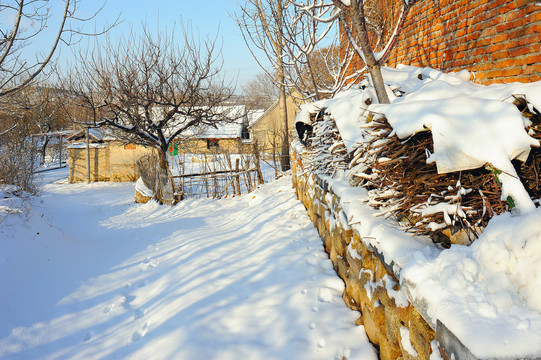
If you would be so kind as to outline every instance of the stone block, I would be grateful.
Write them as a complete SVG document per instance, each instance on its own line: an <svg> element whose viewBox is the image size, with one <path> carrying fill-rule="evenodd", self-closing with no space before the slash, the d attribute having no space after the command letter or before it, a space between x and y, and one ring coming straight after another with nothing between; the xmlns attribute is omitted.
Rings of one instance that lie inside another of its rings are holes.
<svg viewBox="0 0 541 360"><path fill-rule="evenodd" d="M313 211L311 206L307 206L307 213L311 220L317 228L317 223L319 216L315 213Z"/></svg>
<svg viewBox="0 0 541 360"><path fill-rule="evenodd" d="M330 240L330 237L326 237L329 239L329 241L325 241L325 244L329 243L329 249L327 252L329 253L329 257L331 261L333 264L335 271L337 271L337 254L336 249L332 246L332 242Z"/></svg>
<svg viewBox="0 0 541 360"><path fill-rule="evenodd" d="M351 309L357 311L361 311L362 309L361 305L350 295L346 288L343 293L343 299L347 306ZM362 319L361 322L362 324Z"/></svg>
<svg viewBox="0 0 541 360"><path fill-rule="evenodd" d="M362 266L364 269L372 271L374 274L375 269L375 265L374 263L372 254L368 253L367 252L367 256L362 256Z"/></svg>
<svg viewBox="0 0 541 360"><path fill-rule="evenodd" d="M417 351L420 359L427 360L430 358L431 348L430 344L436 337L436 333L422 317L419 313L414 307L410 306L410 310L409 314L410 318L410 336L411 342L414 347Z"/></svg>
<svg viewBox="0 0 541 360"><path fill-rule="evenodd" d="M362 321L364 325L365 330L368 337L371 342L376 345L380 345L380 338L381 328L378 324L376 319L378 315L377 314L378 310L375 315L368 306L364 305L362 307Z"/></svg>
<svg viewBox="0 0 541 360"><path fill-rule="evenodd" d="M348 277L345 282L346 282L346 290L349 296L349 297L353 299L355 303L359 304L360 307L363 303L361 293L361 286L359 281L357 277L350 271Z"/></svg>
<svg viewBox="0 0 541 360"><path fill-rule="evenodd" d="M339 256L338 255L336 265L337 263L337 272L340 277L345 281L348 279L349 275L349 267L346 261L343 257Z"/></svg>
<svg viewBox="0 0 541 360"><path fill-rule="evenodd" d="M314 189L314 193L316 198L321 199L322 197L323 190L319 185L315 185Z"/></svg>
<svg viewBox="0 0 541 360"><path fill-rule="evenodd" d="M344 242L348 245L351 243L353 234L353 230L352 229L348 229L343 231Z"/></svg>
<svg viewBox="0 0 541 360"><path fill-rule="evenodd" d="M317 205L318 206L317 211L320 215L321 216L325 216L327 210L325 204L320 200Z"/></svg>
<svg viewBox="0 0 541 360"><path fill-rule="evenodd" d="M373 298L377 300L385 307L390 306L394 306L394 302L389 298L387 291L383 285L379 284L380 285L376 287L373 292Z"/></svg>
<svg viewBox="0 0 541 360"><path fill-rule="evenodd" d="M327 232L331 233L334 229L331 229L331 220L328 213L326 213L325 218L326 218L325 225Z"/></svg>
<svg viewBox="0 0 541 360"><path fill-rule="evenodd" d="M379 358L382 360L395 360L401 357L402 353L400 347L395 344L390 343L385 337L386 336L382 335L379 343L380 349Z"/></svg>
<svg viewBox="0 0 541 360"><path fill-rule="evenodd" d="M374 270L376 282L382 279L383 279L385 275L389 275L391 276L393 275L389 273L386 268L375 254L372 254L372 260L375 266L375 272Z"/></svg>
<svg viewBox="0 0 541 360"><path fill-rule="evenodd" d="M396 307L392 306L384 306L385 318L385 324L386 336L391 346L397 348L401 348L400 339L401 341L400 332L400 328L407 326L405 323L402 323L396 312Z"/></svg>
<svg viewBox="0 0 541 360"><path fill-rule="evenodd" d="M344 241L339 228L335 228L334 231L331 232L332 236L333 245L336 249L338 254L343 257L346 257L346 253L347 245Z"/></svg>
<svg viewBox="0 0 541 360"><path fill-rule="evenodd" d="M331 238L326 234L322 237L323 244L325 251L329 254L329 258L330 256L332 245Z"/></svg>
<svg viewBox="0 0 541 360"><path fill-rule="evenodd" d="M400 344L400 347L402 355L403 360L418 360L418 357L416 357L410 354L402 345L402 339L399 344ZM415 347L414 348L415 350Z"/></svg>
<svg viewBox="0 0 541 360"><path fill-rule="evenodd" d="M347 262L348 262L350 269L350 273L354 276L355 276L357 280L362 268L362 260L352 256L350 252L346 250L346 257L345 257Z"/></svg>
<svg viewBox="0 0 541 360"><path fill-rule="evenodd" d="M400 321L405 324L408 324L410 320L409 313L409 307L412 305L408 305L408 307L396 307L395 310Z"/></svg>

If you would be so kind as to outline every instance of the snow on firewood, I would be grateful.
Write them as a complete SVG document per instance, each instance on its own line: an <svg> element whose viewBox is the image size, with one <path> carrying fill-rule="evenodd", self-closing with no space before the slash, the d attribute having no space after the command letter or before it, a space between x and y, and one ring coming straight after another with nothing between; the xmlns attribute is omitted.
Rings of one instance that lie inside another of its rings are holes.
<svg viewBox="0 0 541 360"><path fill-rule="evenodd" d="M386 84L397 96L390 105L378 104L373 89L367 80L331 99L305 105L298 120L309 124L311 120L310 115L323 109L327 115L323 120L314 122L314 134L312 146L314 171L329 174L342 170L344 166L328 167L347 161L347 177L352 185L366 187L369 191L369 202L383 217L393 216L409 229L415 232L427 233L440 232L453 226L452 233L464 229L472 241L493 215L512 210L514 214L527 213L535 209L534 201L541 196L536 165L540 160L541 116L537 110L541 108L541 83L482 86L469 81L471 75L468 71L446 74L433 69L399 66L395 68L382 68ZM431 193L441 193L461 182L453 199L443 196L431 198ZM426 209L443 209L454 207L457 211L429 211Z"/></svg>

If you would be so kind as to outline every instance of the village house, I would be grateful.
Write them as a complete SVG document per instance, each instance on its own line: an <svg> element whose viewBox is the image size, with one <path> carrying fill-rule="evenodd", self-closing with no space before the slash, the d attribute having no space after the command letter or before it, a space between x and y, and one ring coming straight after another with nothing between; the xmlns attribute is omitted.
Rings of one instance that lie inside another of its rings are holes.
<svg viewBox="0 0 541 360"><path fill-rule="evenodd" d="M233 120L225 122L220 122L213 125L202 125L188 129L179 135L171 145L169 149L170 155L187 154L211 154L219 152L222 153L242 153L251 152L251 143L250 134L248 130L250 112L247 111L245 105L237 105L233 106L224 106L220 111L228 114Z"/></svg>
<svg viewBox="0 0 541 360"><path fill-rule="evenodd" d="M143 156L151 153L155 150L142 146L131 143L127 144L116 137L110 129L98 129L94 128L89 130L90 175L90 181L115 181L119 182L128 181L136 181L139 176L139 172L136 165L137 160ZM68 145L69 157L69 183L83 182L87 181L87 150L85 130L81 130L66 139L71 143Z"/></svg>
<svg viewBox="0 0 541 360"><path fill-rule="evenodd" d="M253 142L258 148L261 153L266 154L279 154L282 147L284 136L284 120L280 117L279 99L274 104L269 107L265 112L250 125L250 132ZM305 102L301 93L297 89L293 89L286 95L286 101L289 133L291 134L295 126L295 119L300 109L300 105Z"/></svg>

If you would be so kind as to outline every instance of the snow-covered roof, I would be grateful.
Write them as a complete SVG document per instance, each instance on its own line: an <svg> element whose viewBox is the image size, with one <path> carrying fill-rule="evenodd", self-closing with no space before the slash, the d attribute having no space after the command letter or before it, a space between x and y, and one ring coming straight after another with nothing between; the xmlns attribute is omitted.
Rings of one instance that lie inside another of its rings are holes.
<svg viewBox="0 0 541 360"><path fill-rule="evenodd" d="M245 126L247 121L247 113L245 105L232 105L230 106L222 106L214 108L214 112L217 114L222 114L229 118L235 119L230 121L222 121L216 122L212 125L201 124L196 126L194 126L181 133L181 137L189 137L203 139L220 139L241 138L243 126ZM169 133L174 133L177 128L186 124L189 119L183 118L178 120L178 124L169 129Z"/></svg>
<svg viewBox="0 0 541 360"><path fill-rule="evenodd" d="M251 110L247 111L248 125L250 126L258 120L266 111L265 109L254 109L256 110Z"/></svg>
<svg viewBox="0 0 541 360"><path fill-rule="evenodd" d="M84 142L75 142L70 144L66 147L76 149L86 148L87 144ZM91 143L87 145L90 147L88 148L105 148L105 146L104 144L96 143Z"/></svg>
<svg viewBox="0 0 541 360"><path fill-rule="evenodd" d="M107 128L89 128L89 136L91 141L111 141L118 140L118 137L114 135L114 133L111 129ZM78 131L67 137L67 141L73 141L78 140L85 137L85 129L83 129Z"/></svg>
<svg viewBox="0 0 541 360"><path fill-rule="evenodd" d="M224 122L216 123L215 126L207 125L202 125L195 127L189 129L181 134L182 137L192 137L202 139L213 139L240 138L242 133L243 119L238 119L232 122Z"/></svg>

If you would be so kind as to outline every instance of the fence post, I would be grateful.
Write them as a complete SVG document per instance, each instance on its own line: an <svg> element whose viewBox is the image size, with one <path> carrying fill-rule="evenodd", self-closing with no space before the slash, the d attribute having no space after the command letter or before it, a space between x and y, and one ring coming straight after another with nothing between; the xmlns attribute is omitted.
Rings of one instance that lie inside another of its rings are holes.
<svg viewBox="0 0 541 360"><path fill-rule="evenodd" d="M236 173L235 177L237 190L237 195L239 196L241 195L240 180L240 176L239 172L240 172L239 168L240 160L241 159L237 158L236 161L235 169Z"/></svg>
<svg viewBox="0 0 541 360"><path fill-rule="evenodd" d="M89 127L87 127L85 132L86 144L86 160L87 180L87 184L89 184L91 179L90 172L90 156L89 137Z"/></svg>
<svg viewBox="0 0 541 360"><path fill-rule="evenodd" d="M58 135L59 139L59 155L58 153L59 159L59 168L62 168L62 151L63 141L63 137L62 135Z"/></svg>

